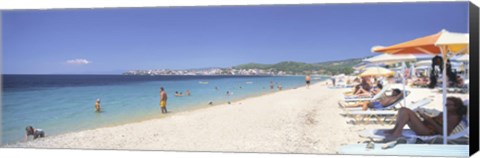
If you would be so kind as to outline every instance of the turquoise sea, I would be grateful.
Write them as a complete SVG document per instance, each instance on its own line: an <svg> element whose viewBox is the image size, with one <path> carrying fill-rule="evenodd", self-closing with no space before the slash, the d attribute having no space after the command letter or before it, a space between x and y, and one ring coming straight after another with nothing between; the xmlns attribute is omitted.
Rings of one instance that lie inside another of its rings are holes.
<svg viewBox="0 0 480 158"><path fill-rule="evenodd" d="M297 88L305 85L304 76L135 76L113 75L3 75L2 112L2 135L2 144L12 143L22 140L27 124L44 130L48 136L88 129L116 125L148 119L157 118L162 116L159 106L159 88L164 87L168 96L168 103L167 107L171 115L182 111L211 106L210 101L216 105L245 98L278 91L277 85L281 85L285 89ZM103 112L99 113L93 112L96 98L101 99L101 105ZM178 91L184 94L186 90L190 90L192 96L175 97L174 93ZM324 78L314 76L313 83L323 80ZM275 83L275 90L270 90L270 82ZM228 90L232 95L227 95Z"/></svg>

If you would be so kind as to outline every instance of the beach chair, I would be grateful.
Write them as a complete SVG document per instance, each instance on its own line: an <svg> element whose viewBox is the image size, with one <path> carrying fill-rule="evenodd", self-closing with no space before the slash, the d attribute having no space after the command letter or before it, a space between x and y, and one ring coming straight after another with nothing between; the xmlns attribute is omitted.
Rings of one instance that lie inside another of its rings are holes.
<svg viewBox="0 0 480 158"><path fill-rule="evenodd" d="M463 117L462 121L456 126L452 133L448 136L447 137L447 141L450 143L454 143L454 139L455 140L462 138L468 138L469 136L469 129L468 122L466 118L467 117ZM431 144L435 142L435 141L439 139L443 139L443 135L422 136L417 135L411 130L404 130L401 134L408 138L415 139L419 139L425 142L429 142Z"/></svg>
<svg viewBox="0 0 480 158"><path fill-rule="evenodd" d="M397 144L394 148L383 149L380 147L386 144L375 144L373 149L367 149L365 144L350 144L341 146L337 152L340 154L353 155L371 155L394 156L424 156L447 157L469 157L469 145L454 145L432 144Z"/></svg>
<svg viewBox="0 0 480 158"><path fill-rule="evenodd" d="M468 138L469 136L469 129L468 122L466 117L464 117L460 123L455 128L451 134L446 138L448 143L452 143L455 144L455 140L457 140L463 138ZM408 140L406 141L411 143L415 142L418 139L428 143L433 144L436 140L441 139L443 139L443 135L442 135L420 136L415 134L415 132L409 129L404 129L402 132L402 136L403 136ZM381 140L385 139L385 134L384 132L388 129L375 129L373 130L365 130L361 131L358 133L360 137L368 138L373 139L377 139Z"/></svg>
<svg viewBox="0 0 480 158"><path fill-rule="evenodd" d="M380 108L375 109L377 110L389 110L393 108L398 104L402 104L401 103L400 101L407 97L410 93L410 91L406 91L405 93L406 95L400 99L398 100L394 103L386 107ZM340 108L341 106L344 110L355 111L362 110L362 108L361 107L357 108L345 108L339 101ZM376 98L371 98L371 100L365 100L371 102L372 102L380 98L380 97ZM344 102L347 103L347 104L350 103L352 104L352 102Z"/></svg>
<svg viewBox="0 0 480 158"><path fill-rule="evenodd" d="M401 102L402 102L403 99L399 99L398 101L391 105L390 106L379 109L371 109L364 111L360 109L361 110L351 111L345 111L342 115L353 118L355 123L358 122L364 122L364 124L366 124L371 121L370 120L371 118L375 118L381 125L385 125L385 122L388 122L388 124L392 124L395 119L398 112L394 107ZM410 104L408 104L404 107L411 109L411 110L415 110L420 107L425 106L432 102L432 99L428 98L425 98Z"/></svg>
<svg viewBox="0 0 480 158"><path fill-rule="evenodd" d="M366 97L350 96L345 96L344 99L345 102L353 102L368 101L375 100L383 96L390 87L389 85L385 85L381 91L375 95L371 97Z"/></svg>

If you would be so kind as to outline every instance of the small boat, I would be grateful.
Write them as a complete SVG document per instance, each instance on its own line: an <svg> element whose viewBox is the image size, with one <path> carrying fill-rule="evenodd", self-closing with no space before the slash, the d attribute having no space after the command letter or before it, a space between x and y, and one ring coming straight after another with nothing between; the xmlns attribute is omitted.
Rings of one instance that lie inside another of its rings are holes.
<svg viewBox="0 0 480 158"><path fill-rule="evenodd" d="M253 84L253 82L246 82L246 84Z"/></svg>
<svg viewBox="0 0 480 158"><path fill-rule="evenodd" d="M208 82L204 81L200 81L197 83L202 84L208 84Z"/></svg>

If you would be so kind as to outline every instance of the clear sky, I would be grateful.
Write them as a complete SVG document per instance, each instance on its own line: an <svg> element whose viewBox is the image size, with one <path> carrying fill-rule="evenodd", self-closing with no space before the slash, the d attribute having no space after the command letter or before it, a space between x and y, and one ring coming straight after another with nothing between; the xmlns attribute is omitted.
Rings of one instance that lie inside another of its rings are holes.
<svg viewBox="0 0 480 158"><path fill-rule="evenodd" d="M468 2L453 2L448 3L401 3L339 4L272 6L185 7L147 8L40 10L2 11L3 74L118 74L128 70L143 69L180 69L218 67L228 67L252 62L269 64L284 61L295 61L311 63L369 56L376 54L370 52L371 47L377 45L389 45L419 37L436 33L443 29L455 32L468 32Z"/></svg>

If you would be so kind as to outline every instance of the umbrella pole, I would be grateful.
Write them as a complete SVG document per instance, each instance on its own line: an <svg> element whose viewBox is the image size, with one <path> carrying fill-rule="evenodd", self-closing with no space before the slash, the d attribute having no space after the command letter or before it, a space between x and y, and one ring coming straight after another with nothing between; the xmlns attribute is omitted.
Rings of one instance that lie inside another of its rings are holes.
<svg viewBox="0 0 480 158"><path fill-rule="evenodd" d="M466 75L465 79L468 79L469 77L469 71L470 69L469 68L470 64L469 63L465 63L465 75Z"/></svg>
<svg viewBox="0 0 480 158"><path fill-rule="evenodd" d="M405 62L402 62L402 72L403 74L401 75L402 77L403 93L403 105L405 108L406 104L406 92L405 83L406 85L405 80L405 66L406 68Z"/></svg>
<svg viewBox="0 0 480 158"><path fill-rule="evenodd" d="M446 139L448 135L447 126L448 128L447 121L447 114L448 112L446 107L447 87L447 82L448 82L446 73L447 67L446 68L447 62L447 53L446 46L441 46L443 47L440 47L442 55L443 55L443 71L442 76L443 80L442 85L443 88L442 93L443 98L442 102L443 108L443 143L444 145L447 144L447 139Z"/></svg>

